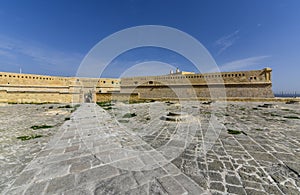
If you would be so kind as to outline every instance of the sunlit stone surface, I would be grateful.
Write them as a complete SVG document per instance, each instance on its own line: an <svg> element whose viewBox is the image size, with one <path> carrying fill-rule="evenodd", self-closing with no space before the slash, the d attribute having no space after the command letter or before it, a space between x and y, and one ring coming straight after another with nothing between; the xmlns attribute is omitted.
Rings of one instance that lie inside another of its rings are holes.
<svg viewBox="0 0 300 195"><path fill-rule="evenodd" d="M154 102L150 103L132 104L116 103L106 110L95 104L83 104L68 118L73 108L58 108L59 105L34 105L4 105L0 107L1 135L1 161L0 189L3 194L120 194L200 194L204 193L221 194L225 193L234 194L300 194L300 104L271 103L275 106L263 106L265 103L238 103L234 102L205 104L198 102L181 102L180 106L176 103ZM170 113L186 113L186 120L164 121L161 117ZM23 141L16 139L17 136L39 134L44 137ZM54 126L53 128L32 130L30 126L45 124Z"/></svg>

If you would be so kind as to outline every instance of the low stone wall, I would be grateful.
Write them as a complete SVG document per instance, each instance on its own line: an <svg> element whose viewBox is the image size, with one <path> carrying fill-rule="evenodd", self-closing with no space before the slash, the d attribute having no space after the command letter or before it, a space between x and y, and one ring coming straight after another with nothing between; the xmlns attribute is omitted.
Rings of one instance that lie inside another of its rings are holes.
<svg viewBox="0 0 300 195"><path fill-rule="evenodd" d="M274 96L272 89L272 83L250 83L248 84L223 84L208 85L210 86L205 85L201 85L187 86L183 85L157 86L148 86L126 87L122 87L121 90L122 93L140 93L140 98L147 99L186 99L209 98L217 99L219 98L223 99L227 97L232 98L273 98Z"/></svg>
<svg viewBox="0 0 300 195"><path fill-rule="evenodd" d="M25 92L11 91L7 92L6 90L1 90L0 93L0 103L65 103L78 102L78 100L73 99L79 96L75 94L66 93L52 92L35 91L37 92Z"/></svg>
<svg viewBox="0 0 300 195"><path fill-rule="evenodd" d="M118 101L138 101L140 98L138 93L96 93L96 100L97 102L101 102Z"/></svg>

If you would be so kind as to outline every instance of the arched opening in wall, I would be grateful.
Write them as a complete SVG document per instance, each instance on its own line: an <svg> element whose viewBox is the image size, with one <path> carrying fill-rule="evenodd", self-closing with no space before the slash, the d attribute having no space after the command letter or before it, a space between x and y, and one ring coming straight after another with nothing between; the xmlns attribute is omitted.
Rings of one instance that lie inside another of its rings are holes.
<svg viewBox="0 0 300 195"><path fill-rule="evenodd" d="M153 81L149 81L148 84L153 84L154 82Z"/></svg>
<svg viewBox="0 0 300 195"><path fill-rule="evenodd" d="M84 102L87 103L91 103L93 100L93 96L92 91L88 91L88 92L84 94Z"/></svg>

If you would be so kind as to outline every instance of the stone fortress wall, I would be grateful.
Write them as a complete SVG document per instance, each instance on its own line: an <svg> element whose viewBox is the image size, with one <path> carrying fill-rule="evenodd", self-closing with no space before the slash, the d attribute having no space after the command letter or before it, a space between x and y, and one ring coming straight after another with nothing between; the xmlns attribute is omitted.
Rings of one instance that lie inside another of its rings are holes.
<svg viewBox="0 0 300 195"><path fill-rule="evenodd" d="M19 103L41 103L45 102L54 103L59 103L84 102L86 97L91 95L92 100L90 101L95 101L96 95L94 95L98 92L103 92L120 91L120 79L104 78L86 78L64 77L50 76L30 74L22 74L14 73L0 72L0 102Z"/></svg>
<svg viewBox="0 0 300 195"><path fill-rule="evenodd" d="M270 98L274 97L272 90L271 73L271 68L266 68L262 70L235 72L231 72L196 74L192 72L181 72L178 70L174 73L166 75L158 76L135 77L118 79L108 78L87 78L65 77L50 76L29 74L23 74L0 72L0 102L19 103L41 103L45 102L54 103L70 103L93 102L111 99L118 100L118 99L125 100L127 96L132 99L172 99L211 98L225 97L250 98Z"/></svg>
<svg viewBox="0 0 300 195"><path fill-rule="evenodd" d="M149 99L175 99L179 98L188 99L192 97L195 98L208 98L206 97L219 98L225 97L234 98L273 98L274 96L272 89L271 74L272 70L270 68L266 68L262 70L235 72L208 73L204 74L197 74L190 72L180 72L178 69L175 73L171 73L167 75L157 76L140 77L122 78L121 89L121 93L140 93L140 98Z"/></svg>

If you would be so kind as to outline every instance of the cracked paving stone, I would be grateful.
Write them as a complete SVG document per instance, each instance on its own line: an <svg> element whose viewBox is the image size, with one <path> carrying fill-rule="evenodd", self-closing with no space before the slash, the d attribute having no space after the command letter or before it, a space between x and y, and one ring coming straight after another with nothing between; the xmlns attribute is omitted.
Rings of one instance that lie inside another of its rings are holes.
<svg viewBox="0 0 300 195"><path fill-rule="evenodd" d="M158 178L158 180L161 185L165 190L167 193L172 194L187 194L187 191L183 188L181 184L176 181L173 177L167 176L166 177Z"/></svg>
<svg viewBox="0 0 300 195"><path fill-rule="evenodd" d="M223 192L225 191L225 187L224 187L223 183L217 182L211 182L210 185L210 189L211 189Z"/></svg>
<svg viewBox="0 0 300 195"><path fill-rule="evenodd" d="M62 177L58 177L53 179L49 181L49 184L47 188L46 193L50 194L59 193L69 190L75 187L75 175L70 174Z"/></svg>
<svg viewBox="0 0 300 195"><path fill-rule="evenodd" d="M226 183L231 184L237 185L241 185L241 183L239 179L235 176L226 175L225 178Z"/></svg>
<svg viewBox="0 0 300 195"><path fill-rule="evenodd" d="M265 192L252 189L245 189L247 194L248 195L266 195L269 194Z"/></svg>
<svg viewBox="0 0 300 195"><path fill-rule="evenodd" d="M218 171L222 171L224 168L224 166L222 162L217 160L214 160L212 163L208 163L208 169L211 170Z"/></svg>
<svg viewBox="0 0 300 195"><path fill-rule="evenodd" d="M215 109L207 105L193 105L200 102L182 101L182 108L163 102L132 104L117 103L112 105L112 110L104 110L95 104L82 104L72 115L67 108L58 116L49 114L48 105L9 105L1 106L0 117L1 126L0 131L0 168L2 172L0 176L0 194L6 194L185 194L299 194L300 152L299 148L300 144L299 120L283 119L283 116L294 115L300 116L300 106L276 102L277 109L253 109L262 103L250 102L229 102L226 108L219 107L217 101ZM215 140L207 139L208 128L210 124L210 115L213 111L217 114L213 116L225 126ZM188 122L182 123L160 120L161 116L168 112L178 112L179 110L189 114ZM46 135L41 138L26 141L16 140L15 137L24 135L34 133ZM137 115L121 125L115 121L120 120L129 110ZM54 128L33 131L30 126L43 124L54 125ZM244 131L247 135L236 135L228 134L227 129ZM59 111L58 105L51 105L55 111ZM71 120L63 121L64 117L70 116ZM221 119L226 112L226 120ZM149 120L144 119L149 116Z"/></svg>
<svg viewBox="0 0 300 195"><path fill-rule="evenodd" d="M28 189L25 191L25 195L39 194L43 194L47 185L47 182L38 182L40 183L35 183L30 185Z"/></svg>
<svg viewBox="0 0 300 195"><path fill-rule="evenodd" d="M242 187L233 186L229 185L226 185L227 191L229 193L241 195L246 195L245 189Z"/></svg>
<svg viewBox="0 0 300 195"><path fill-rule="evenodd" d="M132 175L130 174L124 174L106 180L100 181L100 182L96 184L96 187L94 193L97 194L112 194L123 193L130 190L132 188L138 187L136 181Z"/></svg>
<svg viewBox="0 0 300 195"><path fill-rule="evenodd" d="M223 179L220 173L216 172L208 172L208 173L210 180L215 181L223 181Z"/></svg>
<svg viewBox="0 0 300 195"><path fill-rule="evenodd" d="M112 166L108 165L104 165L102 166L96 167L79 173L76 179L76 185L80 185L86 182L96 181L101 180L112 177L118 175L119 175L119 170L116 168Z"/></svg>

